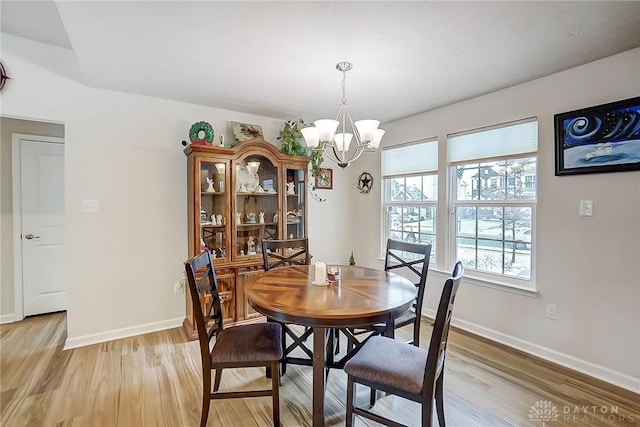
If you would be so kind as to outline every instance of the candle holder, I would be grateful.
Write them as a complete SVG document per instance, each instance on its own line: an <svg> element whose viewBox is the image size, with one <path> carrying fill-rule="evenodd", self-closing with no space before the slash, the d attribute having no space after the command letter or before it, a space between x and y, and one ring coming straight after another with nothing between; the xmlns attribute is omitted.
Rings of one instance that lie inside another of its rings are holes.
<svg viewBox="0 0 640 427"><path fill-rule="evenodd" d="M341 267L337 266L329 266L327 269L327 280L332 283L340 283L341 279Z"/></svg>

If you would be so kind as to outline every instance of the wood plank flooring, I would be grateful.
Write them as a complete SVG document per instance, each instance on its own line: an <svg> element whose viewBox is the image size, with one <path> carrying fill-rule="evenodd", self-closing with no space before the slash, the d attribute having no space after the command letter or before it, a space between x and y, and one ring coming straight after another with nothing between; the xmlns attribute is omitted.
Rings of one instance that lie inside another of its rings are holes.
<svg viewBox="0 0 640 427"><path fill-rule="evenodd" d="M54 313L0 326L0 425L8 427L37 426L145 427L150 426L197 426L200 418L200 367L198 342L187 340L180 328L65 351L61 350L66 336L66 313ZM640 426L640 395L633 393L460 331L452 331L450 335L445 376L445 408L447 424L453 426L543 426L580 426ZM281 414L283 427L311 426L311 367L289 366L281 388ZM208 425L242 427L271 426L271 398L252 398L212 402ZM346 377L342 371L331 370L327 384L326 413L327 427L344 426ZM419 426L419 405L389 395L376 402L376 410L410 426ZM222 380L222 388L270 387L261 369L225 370ZM538 412L538 418L531 418L532 406L547 402L547 412ZM425 347L430 334L429 322L425 318L421 343ZM358 389L357 401L363 404L368 401L368 389ZM374 426L378 424L358 420L356 426ZM409 338L408 331L399 331L399 338Z"/></svg>

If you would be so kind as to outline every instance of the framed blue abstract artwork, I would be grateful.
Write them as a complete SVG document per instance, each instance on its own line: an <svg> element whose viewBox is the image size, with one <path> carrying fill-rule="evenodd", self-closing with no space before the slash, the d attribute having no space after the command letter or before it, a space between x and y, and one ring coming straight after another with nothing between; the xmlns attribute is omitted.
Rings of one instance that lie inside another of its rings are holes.
<svg viewBox="0 0 640 427"><path fill-rule="evenodd" d="M640 97L633 98L559 114L554 115L555 127L555 176L565 175L640 170Z"/></svg>

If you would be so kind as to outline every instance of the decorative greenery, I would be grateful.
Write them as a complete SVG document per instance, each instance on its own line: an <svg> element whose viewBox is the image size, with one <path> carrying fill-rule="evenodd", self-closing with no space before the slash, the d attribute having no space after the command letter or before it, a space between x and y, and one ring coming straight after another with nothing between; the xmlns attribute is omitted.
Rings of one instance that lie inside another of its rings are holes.
<svg viewBox="0 0 640 427"><path fill-rule="evenodd" d="M277 139L281 140L281 144L280 151L288 155L294 156L305 153L306 150L304 146L301 130L306 126L302 119L298 119L297 121L286 121L283 128L279 133Z"/></svg>
<svg viewBox="0 0 640 427"><path fill-rule="evenodd" d="M309 178L308 182L309 192L314 200L319 201L317 202L322 202L326 201L326 198L324 198L320 197L316 192L314 175L313 177L312 172L311 170L309 173ZM316 171L317 173L317 169L316 167Z"/></svg>
<svg viewBox="0 0 640 427"><path fill-rule="evenodd" d="M356 265L353 252L352 251L349 259L349 264L350 266L354 266Z"/></svg>
<svg viewBox="0 0 640 427"><path fill-rule="evenodd" d="M281 141L280 151L288 155L294 156L301 155L309 155L311 158L311 171L312 177L315 177L319 168L323 161L322 150L308 150L305 145L301 130L307 126L301 118L296 121L286 121L283 128L279 133L278 139Z"/></svg>
<svg viewBox="0 0 640 427"><path fill-rule="evenodd" d="M214 134L214 130L209 123L204 121L200 121L193 124L189 131L189 139L192 144L200 144L202 145L207 144L211 145L213 140ZM203 132L204 136L203 138L200 138L200 132Z"/></svg>
<svg viewBox="0 0 640 427"><path fill-rule="evenodd" d="M323 155L321 150L313 150L311 156L311 176L315 178L322 163L324 159L323 160Z"/></svg>

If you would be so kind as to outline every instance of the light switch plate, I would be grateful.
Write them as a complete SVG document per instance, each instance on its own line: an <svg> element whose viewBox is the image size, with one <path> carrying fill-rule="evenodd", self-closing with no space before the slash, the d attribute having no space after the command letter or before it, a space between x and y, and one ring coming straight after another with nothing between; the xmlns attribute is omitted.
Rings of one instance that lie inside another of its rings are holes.
<svg viewBox="0 0 640 427"><path fill-rule="evenodd" d="M88 200L84 199L83 198L81 207L82 213L98 213L99 211L99 201L97 200Z"/></svg>
<svg viewBox="0 0 640 427"><path fill-rule="evenodd" d="M593 215L593 201L591 200L581 200L580 203L579 212L580 216L589 216L589 217Z"/></svg>

